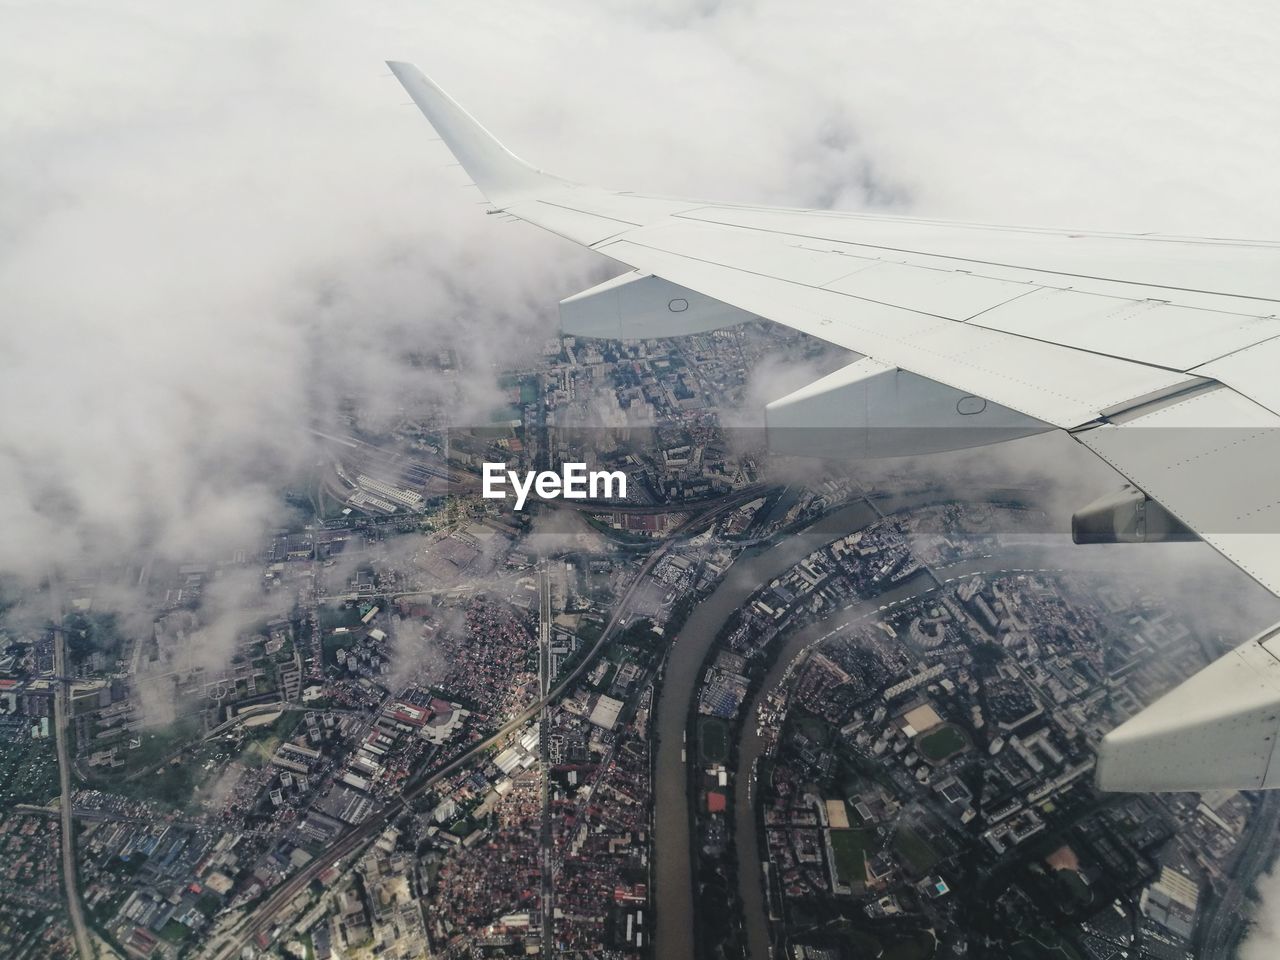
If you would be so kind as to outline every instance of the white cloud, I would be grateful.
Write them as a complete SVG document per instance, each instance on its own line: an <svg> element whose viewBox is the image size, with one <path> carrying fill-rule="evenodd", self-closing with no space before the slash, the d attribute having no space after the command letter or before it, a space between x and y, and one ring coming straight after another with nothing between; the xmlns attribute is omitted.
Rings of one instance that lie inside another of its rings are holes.
<svg viewBox="0 0 1280 960"><path fill-rule="evenodd" d="M1280 916L1274 907L1255 909L1251 925L1238 953L1239 960L1274 960L1280 947ZM1260 877L1257 884L1257 891L1263 905L1274 905L1280 898L1280 874L1273 870Z"/></svg>
<svg viewBox="0 0 1280 960"><path fill-rule="evenodd" d="M0 44L0 336L0 572L39 576L48 565L144 551L176 556L250 543L275 510L277 484L315 458L303 428L328 421L342 396L358 396L367 417L384 418L434 391L402 351L453 342L478 368L550 330L555 300L586 284L599 262L546 235L479 215L478 198L381 63L387 58L417 61L522 155L565 176L621 188L800 205L889 206L906 212L989 221L1265 237L1280 236L1280 129L1273 116L1280 89L1273 51L1280 7L1244 3L1232 14L1185 0L1120 4L916 3L712 0L387 3L360 7L324 0L191 7L152 0L7 4ZM468 383L467 403L481 407L492 394L484 375Z"/></svg>
<svg viewBox="0 0 1280 960"><path fill-rule="evenodd" d="M381 64L389 56L419 61L521 153L578 179L665 192L856 208L873 202L944 216L1234 234L1269 234L1280 219L1280 195L1271 189L1278 132L1269 117L1280 83L1261 24L1157 4L1056 6L669 2L641 7L622 3L384 4L372 12L337 3L221 4L215 12L140 0L122 4L11 5L0 51L0 277L0 483L9 495L0 569L28 569L106 541L111 551L144 545L175 553L246 539L273 509L275 482L309 461L300 428L325 418L341 395L358 395L368 416L384 416L429 394L434 386L402 361L402 348L453 340L481 355L520 346L504 327L548 329L553 303L599 266L553 238L477 215L477 196ZM471 390L477 404L488 399L483 380Z"/></svg>

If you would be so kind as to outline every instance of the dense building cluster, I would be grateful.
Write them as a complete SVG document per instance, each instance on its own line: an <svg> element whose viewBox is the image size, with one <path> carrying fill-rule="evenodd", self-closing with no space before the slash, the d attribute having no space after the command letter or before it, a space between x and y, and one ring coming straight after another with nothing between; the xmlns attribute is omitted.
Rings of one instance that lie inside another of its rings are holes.
<svg viewBox="0 0 1280 960"><path fill-rule="evenodd" d="M503 375L508 408L491 424L462 431L441 410L404 415L379 437L352 430L290 502L307 513L254 548L180 564L123 559L117 568L70 573L25 600L0 637L0 848L0 935L15 958L69 957L76 927L62 900L60 804L76 825L76 881L90 936L129 960L482 958L521 955L637 960L656 955L655 932L683 890L656 888L653 872L674 819L691 823L695 914L705 955L740 955L756 922L780 955L797 958L999 956L1226 958L1280 824L1280 802L1246 793L1103 797L1091 785L1099 737L1220 652L1221 642L1130 583L1018 560L1006 534L1037 530L1045 516L1016 490L972 498L904 467L865 476L819 466L770 478L759 430L724 427L722 412L745 399L764 355L825 364L824 349L793 333L750 327L628 344L561 337L531 367ZM611 503L546 502L519 516L478 495L477 465L497 459L525 467L578 459L629 474L627 500ZM676 645L696 651L674 736L656 736ZM655 777L665 750L684 792L664 822ZM733 573L771 556L784 558L746 586ZM72 790L63 798L54 745L67 744ZM112 601L135 596L146 615L116 616ZM65 692L70 720L58 731L54 703ZM457 359L448 353L421 361L448 373ZM764 902L755 915L741 909L754 885Z"/></svg>
<svg viewBox="0 0 1280 960"><path fill-rule="evenodd" d="M5 954L19 960L32 960L75 956L63 898L58 853L60 838L57 820L45 814L8 811L0 814L0 854L4 865L0 873L0 940L5 946Z"/></svg>
<svg viewBox="0 0 1280 960"><path fill-rule="evenodd" d="M947 580L934 576L907 596L821 632L820 610L808 598L824 569L865 536L836 540L760 590L709 659L700 692L704 707L723 698L726 656L740 687L756 684L768 650L792 636L773 629L778 622L815 636L778 686L763 690L753 702L759 754L746 757L763 799L759 846L770 914L796 957L878 947L919 955L962 955L977 938L1015 950L1033 923L1044 929L1038 943L1059 943L1092 957L1191 957L1207 900L1221 904L1251 838L1273 836L1278 814L1269 800L1238 793L1110 798L1093 787L1094 751L1104 732L1217 655L1217 649L1171 613L1168 598L1144 595L1095 575L1001 570L989 562ZM911 544L952 569L1000 547L920 531L931 524L929 516L910 515L880 527L880 544L914 528ZM734 825L721 799L734 788L721 767L718 777L705 780L700 832L706 869L723 870L735 852L722 838ZM864 570L843 575L850 596L880 592ZM856 906L860 919L838 935L830 932L830 920ZM944 515L950 524L964 527L964 505L951 503ZM931 571L915 554L901 565ZM870 554L865 563L877 573L885 568Z"/></svg>

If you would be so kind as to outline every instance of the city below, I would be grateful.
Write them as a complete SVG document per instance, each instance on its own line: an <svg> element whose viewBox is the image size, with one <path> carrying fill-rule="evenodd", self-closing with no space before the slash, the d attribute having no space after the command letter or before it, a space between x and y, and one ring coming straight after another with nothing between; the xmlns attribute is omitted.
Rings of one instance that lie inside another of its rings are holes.
<svg viewBox="0 0 1280 960"><path fill-rule="evenodd" d="M51 570L39 590L0 593L0 792L0 938L7 958L382 960L505 957L803 960L960 958L1226 960L1242 942L1280 831L1280 793L1111 794L1093 786L1102 735L1245 638L1233 628L1214 633L1166 580L1098 561L1105 549L1064 546L1037 483L999 487L896 462L865 473L836 464L771 462L760 430L729 424L764 359L829 366L830 352L803 335L755 323L714 333L629 343L558 337L527 367L502 373L505 406L489 422L460 429L442 406L375 432L357 422L315 428L323 453L309 477L282 490L279 528L230 556L126 557L108 568ZM423 375L458 380L457 357L446 351L426 361Z"/></svg>

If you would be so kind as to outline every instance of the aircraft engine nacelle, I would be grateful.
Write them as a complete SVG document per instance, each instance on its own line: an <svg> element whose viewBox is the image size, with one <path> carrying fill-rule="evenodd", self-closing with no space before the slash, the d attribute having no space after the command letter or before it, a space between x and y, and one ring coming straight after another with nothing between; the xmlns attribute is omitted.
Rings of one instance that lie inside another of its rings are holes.
<svg viewBox="0 0 1280 960"><path fill-rule="evenodd" d="M629 340L676 336L712 331L756 319L754 315L697 292L655 276L633 271L593 287L560 302L561 329L564 334L587 337Z"/></svg>
<svg viewBox="0 0 1280 960"><path fill-rule="evenodd" d="M769 452L787 456L850 459L910 456L983 446L1055 429L1050 424L935 381L865 357L772 403L765 408Z"/></svg>

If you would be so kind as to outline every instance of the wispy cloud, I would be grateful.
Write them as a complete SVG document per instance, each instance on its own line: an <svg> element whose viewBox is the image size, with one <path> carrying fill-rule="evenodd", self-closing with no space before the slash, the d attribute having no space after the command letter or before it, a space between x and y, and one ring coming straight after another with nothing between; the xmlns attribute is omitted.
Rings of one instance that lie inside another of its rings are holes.
<svg viewBox="0 0 1280 960"><path fill-rule="evenodd" d="M1261 3L1228 18L1191 2L911 4L699 0L389 3L370 9L324 0L265 5L238 1L204 9L145 0L8 4L0 55L0 574L37 577L51 564L101 560L136 551L175 558L251 544L276 515L278 486L316 460L305 428L330 423L347 400L375 423L432 401L442 388L406 358L453 345L467 361L459 404L480 410L495 399L491 366L552 332L554 303L600 272L598 260L546 235L479 215L479 198L381 64L387 57L418 61L525 157L576 179L645 191L795 205L868 206L961 219L1242 236L1280 236L1280 129L1273 116L1280 89L1273 44L1280 12Z"/></svg>
<svg viewBox="0 0 1280 960"><path fill-rule="evenodd" d="M477 215L477 196L381 65L388 55L418 60L522 153L577 178L655 191L855 208L878 203L937 215L1236 234L1274 234L1280 200L1271 188L1278 133L1268 117L1279 84L1261 28L1151 8L1030 10L1010 4L920 9L898 5L616 3L383 5L373 16L336 3L221 6L216 15L141 0L116 6L19 4L10 8L0 49L5 95L0 112L0 486L8 492L0 569L27 571L54 560L145 547L176 555L245 541L269 519L278 482L314 459L301 431L353 396L366 417L385 418L426 401L439 387L404 359L445 343L464 348L476 370L552 328L552 306L597 266L555 239ZM463 391L479 407L492 398L487 371Z"/></svg>

